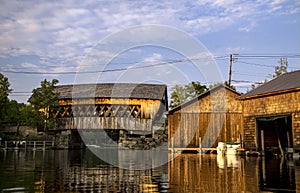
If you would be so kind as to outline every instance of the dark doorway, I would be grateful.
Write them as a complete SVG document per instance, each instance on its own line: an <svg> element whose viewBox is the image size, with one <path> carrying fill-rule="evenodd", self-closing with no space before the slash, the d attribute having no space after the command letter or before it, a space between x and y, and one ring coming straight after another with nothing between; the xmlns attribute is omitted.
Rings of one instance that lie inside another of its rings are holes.
<svg viewBox="0 0 300 193"><path fill-rule="evenodd" d="M257 138L258 146L259 150L263 150L268 151L282 153L288 149L286 148L292 148L293 146L292 131L292 123L291 116L273 116L269 117L265 117L257 118Z"/></svg>

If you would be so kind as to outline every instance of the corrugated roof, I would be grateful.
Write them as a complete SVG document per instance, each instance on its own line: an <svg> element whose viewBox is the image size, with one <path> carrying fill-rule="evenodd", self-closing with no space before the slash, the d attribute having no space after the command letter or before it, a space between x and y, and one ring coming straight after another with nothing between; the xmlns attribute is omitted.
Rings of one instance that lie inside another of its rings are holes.
<svg viewBox="0 0 300 193"><path fill-rule="evenodd" d="M291 90L300 89L300 70L297 71L286 73L266 83L247 93L241 96L242 99L249 98L257 97L259 96L273 94L290 91Z"/></svg>
<svg viewBox="0 0 300 193"><path fill-rule="evenodd" d="M146 84L124 83L101 83L97 84L86 84L64 85L56 86L56 90L60 93L60 99L83 98L125 98L148 99L157 99L159 100L163 98L167 86L159 84Z"/></svg>

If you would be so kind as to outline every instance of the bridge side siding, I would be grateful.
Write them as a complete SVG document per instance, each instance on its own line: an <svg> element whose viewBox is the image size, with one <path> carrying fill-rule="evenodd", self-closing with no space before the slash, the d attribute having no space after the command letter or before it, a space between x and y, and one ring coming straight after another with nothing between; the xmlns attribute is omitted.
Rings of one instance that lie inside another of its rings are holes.
<svg viewBox="0 0 300 193"><path fill-rule="evenodd" d="M52 115L56 120L57 125L56 130L83 129L103 129L124 130L122 129L128 130L151 131L154 119L158 114L162 115L166 109L163 102L159 100L133 99L119 99L99 98L94 99L66 100L59 100L60 107L52 111Z"/></svg>

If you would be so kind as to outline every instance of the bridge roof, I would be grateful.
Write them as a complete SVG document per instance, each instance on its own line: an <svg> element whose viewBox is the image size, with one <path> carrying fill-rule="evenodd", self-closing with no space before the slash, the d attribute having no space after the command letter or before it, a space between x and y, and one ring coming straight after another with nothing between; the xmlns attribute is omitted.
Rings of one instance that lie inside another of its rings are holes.
<svg viewBox="0 0 300 193"><path fill-rule="evenodd" d="M60 99L74 99L93 98L125 98L146 99L161 100L165 94L167 86L160 84L146 84L124 83L99 83L97 84L85 84L63 85L57 86L56 89L60 95Z"/></svg>

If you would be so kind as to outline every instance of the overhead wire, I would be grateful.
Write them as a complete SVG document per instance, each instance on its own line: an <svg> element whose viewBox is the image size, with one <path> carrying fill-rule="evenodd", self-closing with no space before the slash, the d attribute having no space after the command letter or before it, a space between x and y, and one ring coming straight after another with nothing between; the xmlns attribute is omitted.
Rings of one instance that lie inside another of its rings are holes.
<svg viewBox="0 0 300 193"><path fill-rule="evenodd" d="M203 61L207 61L211 60L211 61L219 59L224 59L224 57L216 57L215 59L205 58L207 59L201 58L181 59L174 60L170 61L162 62L154 64L149 65L137 66L132 66L120 68L108 69L104 70L82 71L72 71L56 72L52 72L46 71L48 72L34 71L19 71L11 70L13 68L10 68L10 70L2 70L2 72L8 73L21 74L32 74L45 75L49 74L50 75L69 74L83 74L102 73L109 72L122 71L129 70L146 68L160 66L172 64L182 63L187 62L203 60ZM132 63L130 64L136 64L136 62ZM99 66L97 65L90 65L93 66ZM82 65L85 67L88 65Z"/></svg>

